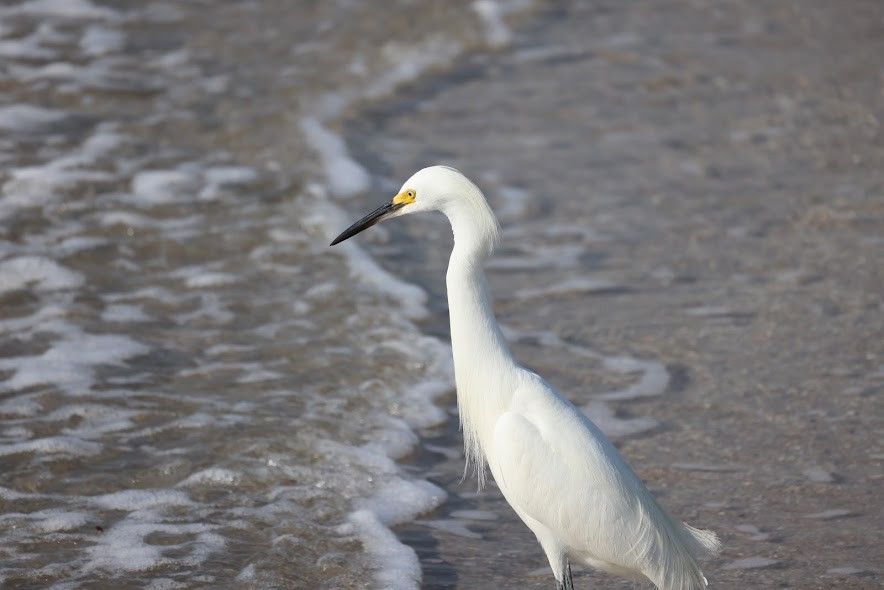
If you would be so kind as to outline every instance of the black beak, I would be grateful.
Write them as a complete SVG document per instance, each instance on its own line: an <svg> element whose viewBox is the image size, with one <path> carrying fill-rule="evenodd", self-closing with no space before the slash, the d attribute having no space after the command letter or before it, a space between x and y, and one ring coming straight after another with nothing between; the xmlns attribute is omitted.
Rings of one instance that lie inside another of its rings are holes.
<svg viewBox="0 0 884 590"><path fill-rule="evenodd" d="M405 203L395 204L391 202L383 205L356 222L344 231L336 238L331 242L330 246L333 246L367 229L381 221L385 217L403 207Z"/></svg>

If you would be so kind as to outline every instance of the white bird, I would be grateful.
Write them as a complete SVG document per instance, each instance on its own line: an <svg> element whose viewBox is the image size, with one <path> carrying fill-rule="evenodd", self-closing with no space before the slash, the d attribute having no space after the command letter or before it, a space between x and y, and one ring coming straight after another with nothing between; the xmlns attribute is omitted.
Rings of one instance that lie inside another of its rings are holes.
<svg viewBox="0 0 884 590"><path fill-rule="evenodd" d="M697 562L698 555L716 552L720 543L713 532L693 528L669 516L598 427L536 374L520 366L512 356L492 310L483 265L499 238L499 225L481 190L460 172L444 165L419 170L406 182L396 196L340 234L331 245L347 239L385 219L423 211L442 211L449 219L455 239L446 278L458 405L465 445L466 467L475 466L482 487L486 463L506 500L535 535L547 556L559 590L572 590L571 561L640 581L648 580L660 590L703 590L708 584Z"/></svg>

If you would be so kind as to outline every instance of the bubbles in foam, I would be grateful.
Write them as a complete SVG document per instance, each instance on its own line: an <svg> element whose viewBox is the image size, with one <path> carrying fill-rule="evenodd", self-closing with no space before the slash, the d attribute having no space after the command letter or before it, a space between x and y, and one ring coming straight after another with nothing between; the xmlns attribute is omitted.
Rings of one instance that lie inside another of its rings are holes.
<svg viewBox="0 0 884 590"><path fill-rule="evenodd" d="M70 512L59 509L48 509L29 514L28 519L32 521L31 525L36 532L45 533L73 530L84 526L88 521L89 516L81 512Z"/></svg>
<svg viewBox="0 0 884 590"><path fill-rule="evenodd" d="M305 118L301 123L301 130L309 144L319 155L324 167L325 179L331 196L346 198L352 197L367 190L370 185L370 178L367 172L363 167L350 157L348 150L341 137L331 132L318 120L314 118Z"/></svg>
<svg viewBox="0 0 884 590"><path fill-rule="evenodd" d="M228 469L213 467L214 468L205 469L192 474L178 484L177 485L181 487L208 486L227 486L234 485L242 480L243 476L240 472Z"/></svg>
<svg viewBox="0 0 884 590"><path fill-rule="evenodd" d="M0 488L0 496L25 515L37 500L53 508L28 514L15 536L3 536L0 551L16 560L0 565L0 575L29 583L75 587L107 578L147 587L170 587L209 583L221 558L206 569L205 560L218 552L249 580L279 580L299 551L288 552L278 563L268 556L280 539L295 539L320 554L365 538L383 559L381 575L398 587L415 588L420 574L416 558L388 530L389 525L428 511L445 497L438 489L410 483L392 457L405 456L417 441L413 429L448 419L432 401L452 388L447 349L422 337L409 319L426 315L424 291L389 276L356 247L331 257L317 234L347 219L334 207L311 207L311 219L301 209L315 194L257 203L250 185L260 182L258 171L217 152L200 161L183 161L193 130L150 138L170 118L192 113L190 94L211 101L210 92L237 91L235 76L206 79L191 47L142 47L126 40L125 31L186 17L188 8L152 3L123 14L85 0L38 0L0 9L0 56L16 60L13 83L54 93L87 116L25 104L0 107L4 176L0 216L28 218L28 236L1 243L0 284L5 304L0 333L20 339L0 357L1 414L17 423L2 431L0 448L16 455L16 482L53 492L45 495ZM380 95L463 52L462 44L440 35L423 41L413 54L394 41L384 54L390 65L370 84L343 93L340 110L366 94ZM345 180L341 194L364 190L370 180L320 113L313 113L328 168ZM352 529L350 536L330 539L326 532L350 512L372 514L377 528ZM361 391L357 374L376 372L378 385ZM127 120L95 125L88 113L110 119L123 112ZM20 15L25 29L4 28L10 14ZM348 424L339 413L355 407L360 419ZM244 536L256 561L242 563ZM59 490L61 480L74 472L77 485ZM306 298L301 296L310 285L328 285ZM343 441L333 448L315 443L322 438ZM51 532L52 548L33 542ZM24 273L11 260L34 262ZM365 351L365 360L354 359L353 348ZM314 567L311 556L297 565Z"/></svg>
<svg viewBox="0 0 884 590"><path fill-rule="evenodd" d="M0 456L5 456L24 453L29 453L37 455L63 455L84 456L95 455L101 452L103 447L100 443L85 441L79 438L68 436L54 436L7 444L0 444Z"/></svg>
<svg viewBox="0 0 884 590"><path fill-rule="evenodd" d="M50 291L75 288L80 286L84 280L83 276L64 267L50 258L39 256L21 256L0 261L0 293L20 289L28 288L40 291Z"/></svg>
<svg viewBox="0 0 884 590"><path fill-rule="evenodd" d="M187 494L179 490L163 489L130 489L89 498L90 503L104 509L134 511L160 507L189 506L192 502Z"/></svg>
<svg viewBox="0 0 884 590"><path fill-rule="evenodd" d="M186 198L186 194L192 191L195 184L195 180L192 174L182 170L145 170L134 175L132 179L132 191L137 203L148 207L159 204L174 203Z"/></svg>
<svg viewBox="0 0 884 590"><path fill-rule="evenodd" d="M111 334L86 334L71 324L60 324L62 338L54 343L48 350L38 355L0 358L0 369L12 371L12 376L1 384L14 390L44 384L54 384L72 394L82 394L87 392L93 384L95 367L99 365L107 365L118 364L129 358L148 352L148 347L126 336Z"/></svg>
<svg viewBox="0 0 884 590"><path fill-rule="evenodd" d="M511 37L511 32L504 22L501 3L491 0L477 0L472 3L472 7L481 18L481 20L486 30L485 38L488 45L494 48L500 48L510 43Z"/></svg>

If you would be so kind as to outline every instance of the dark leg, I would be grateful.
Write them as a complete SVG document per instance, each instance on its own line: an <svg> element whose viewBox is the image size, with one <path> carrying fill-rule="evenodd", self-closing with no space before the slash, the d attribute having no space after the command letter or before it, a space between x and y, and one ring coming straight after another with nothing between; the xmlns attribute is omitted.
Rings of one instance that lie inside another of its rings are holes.
<svg viewBox="0 0 884 590"><path fill-rule="evenodd" d="M560 583L557 579L557 590L574 590L573 582L572 577L570 565L569 561L566 560L565 565L565 569L563 579Z"/></svg>

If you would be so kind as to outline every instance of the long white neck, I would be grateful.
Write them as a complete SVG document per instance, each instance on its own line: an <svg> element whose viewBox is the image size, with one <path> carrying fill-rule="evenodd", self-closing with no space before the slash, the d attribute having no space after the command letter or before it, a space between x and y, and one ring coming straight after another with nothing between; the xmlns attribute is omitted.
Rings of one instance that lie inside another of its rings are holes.
<svg viewBox="0 0 884 590"><path fill-rule="evenodd" d="M480 485L484 483L485 458L483 448L491 435L488 431L498 415L506 408L512 393L511 387L517 367L494 315L483 269L483 263L493 247L497 234L497 222L482 195L478 192L477 199L470 202L470 207L460 207L455 211L445 211L451 222L454 235L454 245L447 274L447 284L452 344L460 419L464 434L468 470L471 464L476 468Z"/></svg>

